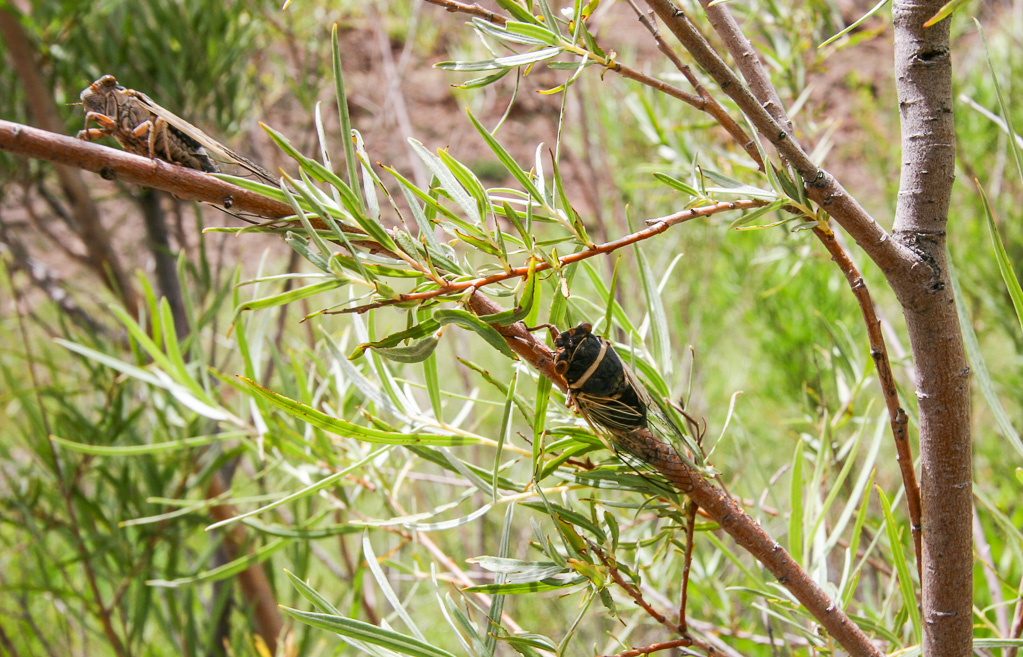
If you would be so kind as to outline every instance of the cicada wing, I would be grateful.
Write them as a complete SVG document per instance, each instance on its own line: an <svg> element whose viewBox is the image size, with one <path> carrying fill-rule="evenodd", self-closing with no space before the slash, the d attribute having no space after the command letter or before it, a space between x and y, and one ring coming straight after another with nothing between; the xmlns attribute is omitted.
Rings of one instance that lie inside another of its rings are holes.
<svg viewBox="0 0 1023 657"><path fill-rule="evenodd" d="M171 127L194 141L205 150L206 154L222 161L230 165L241 167L257 177L261 182L276 187L280 184L267 170L249 159L233 151L190 123L158 104L145 94L138 91L134 91L135 98L152 113L164 119Z"/></svg>
<svg viewBox="0 0 1023 657"><path fill-rule="evenodd" d="M582 414L595 424L611 432L620 431L632 431L646 422L644 410L635 408L623 403L619 400L613 398L589 395L585 393L575 393L574 401Z"/></svg>

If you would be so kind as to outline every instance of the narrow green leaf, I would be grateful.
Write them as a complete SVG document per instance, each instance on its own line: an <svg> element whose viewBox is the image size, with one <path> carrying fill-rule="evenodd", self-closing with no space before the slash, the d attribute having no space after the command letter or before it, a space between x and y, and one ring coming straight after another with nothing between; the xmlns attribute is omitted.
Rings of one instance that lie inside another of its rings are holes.
<svg viewBox="0 0 1023 657"><path fill-rule="evenodd" d="M507 11L518 21L526 23L537 23L537 18L524 8L515 0L495 0L498 6Z"/></svg>
<svg viewBox="0 0 1023 657"><path fill-rule="evenodd" d="M332 604L305 582L285 568L285 573L289 579L301 595L313 604L324 613L336 615L340 613Z"/></svg>
<svg viewBox="0 0 1023 657"><path fill-rule="evenodd" d="M1011 261L1005 249L995 224L993 215L986 194L978 182L978 188L985 211L988 229L999 270L1013 304L1020 327L1023 332L1023 290L1013 269Z"/></svg>
<svg viewBox="0 0 1023 657"><path fill-rule="evenodd" d="M356 347L352 354L348 356L348 360L354 360L360 357L367 348L382 349L387 349L395 347L405 340L415 340L429 336L440 329L441 324L431 318L427 318L406 330L390 335L380 340L361 344Z"/></svg>
<svg viewBox="0 0 1023 657"><path fill-rule="evenodd" d="M184 449L193 448L231 439L241 439L247 437L249 432L235 432L190 437L179 440L139 445L91 445L72 441L56 436L50 436L51 440L64 447L76 452L100 456L136 456L150 454L168 453Z"/></svg>
<svg viewBox="0 0 1023 657"><path fill-rule="evenodd" d="M328 432L362 441L387 445L405 445L412 444L446 446L477 444L479 439L466 436L414 433L390 432L357 425L338 418L332 417L313 408L272 391L245 377L238 377L260 396L289 414Z"/></svg>
<svg viewBox="0 0 1023 657"><path fill-rule="evenodd" d="M789 526L789 552L802 564L806 563L803 534L803 525L805 520L803 502L803 461L804 442L800 439L797 443L794 456L792 460L792 468L790 484L790 498L792 507L790 511Z"/></svg>
<svg viewBox="0 0 1023 657"><path fill-rule="evenodd" d="M487 60L471 62L467 61L447 61L434 64L438 68L455 71L481 71L502 69L528 65L555 57L562 51L562 47L547 47L539 50Z"/></svg>
<svg viewBox="0 0 1023 657"><path fill-rule="evenodd" d="M973 372L981 392L995 420L1001 434L1008 441L1021 457L1023 457L1023 441L999 398L975 333L959 282L955 267L950 266L949 271L958 312L965 346Z"/></svg>
<svg viewBox="0 0 1023 657"><path fill-rule="evenodd" d="M500 80L514 69L503 69L494 73L465 81L464 82L452 85L457 88L471 90L488 86Z"/></svg>
<svg viewBox="0 0 1023 657"><path fill-rule="evenodd" d="M495 504L499 496L499 491L497 483L500 470L502 452L505 442L509 439L511 431L516 386L518 375L518 371L514 371L510 382L508 386L502 417L501 427L499 433L498 442L494 459L493 478L494 484L492 493Z"/></svg>
<svg viewBox="0 0 1023 657"><path fill-rule="evenodd" d="M532 23L509 21L505 26L505 30L510 33L534 39L537 41L544 42L552 46L561 44L563 40L560 35L551 31L548 27Z"/></svg>
<svg viewBox="0 0 1023 657"><path fill-rule="evenodd" d="M451 653L411 637L364 622L331 614L323 614L297 610L282 605L280 609L290 616L306 624L356 640L415 657L456 657Z"/></svg>
<svg viewBox="0 0 1023 657"><path fill-rule="evenodd" d="M545 200L530 178L529 173L525 171L518 165L510 154L476 118L467 107L466 112L474 126L487 143L489 147L506 169L522 186L525 191L539 204L545 205ZM530 239L523 235L524 242L529 245Z"/></svg>
<svg viewBox="0 0 1023 657"><path fill-rule="evenodd" d="M887 4L889 0L880 0L861 17L845 28L819 45L818 49L822 48L830 44L855 30L864 22L876 13Z"/></svg>
<svg viewBox="0 0 1023 657"><path fill-rule="evenodd" d="M722 193L736 194L761 199L772 201L776 200L777 196L773 191L765 190L740 182L724 175L710 170L702 169L702 175L718 186L714 188L708 188L707 191L712 191Z"/></svg>
<svg viewBox="0 0 1023 657"><path fill-rule="evenodd" d="M161 588L180 588L220 581L236 575L251 566L265 561L275 552L289 544L291 541L279 538L272 541L252 552L221 566L193 576L169 580L147 580L146 585Z"/></svg>
<svg viewBox="0 0 1023 657"><path fill-rule="evenodd" d="M881 487L876 486L885 520L885 527L891 551L891 561L895 566L900 590L902 595L903 609L908 615L912 625L916 643L922 642L922 627L917 597L912 576L910 572L909 561L903 547L901 534L893 514L890 502Z"/></svg>
<svg viewBox="0 0 1023 657"><path fill-rule="evenodd" d="M351 281L347 279L334 279L310 285L292 289L282 293L244 302L235 309L236 316L242 312L279 306L324 293L346 285Z"/></svg>
<svg viewBox="0 0 1023 657"><path fill-rule="evenodd" d="M332 45L332 56L335 85L341 128L344 144L346 164L348 170L349 184L358 200L359 209L365 208L358 187L357 163L351 131L351 123L343 76L340 50L338 36L338 27L336 22L332 29L331 41Z"/></svg>
<svg viewBox="0 0 1023 657"><path fill-rule="evenodd" d="M350 465L346 468L306 487L254 510L212 524L206 527L207 532L254 516L284 505L298 501L326 489L334 486L345 477L363 467L377 457L389 450L389 446L374 451L368 456Z"/></svg>
<svg viewBox="0 0 1023 657"><path fill-rule="evenodd" d="M682 181L663 173L655 172L653 175L655 179L676 190L688 195L698 198L702 197L698 190Z"/></svg>
<svg viewBox="0 0 1023 657"><path fill-rule="evenodd" d="M931 27L941 21L950 16L956 11L967 5L971 0L949 0L944 6L940 8L938 12L924 23L923 27L927 28Z"/></svg>
<svg viewBox="0 0 1023 657"><path fill-rule="evenodd" d="M378 588L388 602L417 640L425 643L426 639L415 623L391 585L382 569L370 542L368 533L364 533L362 542L363 552L366 558L366 563L377 584Z"/></svg>
<svg viewBox="0 0 1023 657"><path fill-rule="evenodd" d="M476 204L451 169L447 166L442 158L426 149L423 144L414 139L408 139L409 143L431 173L438 179L441 189L452 198L469 219L470 224L478 229L482 223L482 217Z"/></svg>
<svg viewBox="0 0 1023 657"><path fill-rule="evenodd" d="M438 309L433 312L433 319L443 325L454 324L477 333L489 344L500 352L513 360L517 360L517 357L497 330L471 313L455 309Z"/></svg>
<svg viewBox="0 0 1023 657"><path fill-rule="evenodd" d="M671 336L663 303L653 273L643 252L636 243L634 249L639 265L640 275L644 298L649 313L650 331L658 366L665 377L670 379L673 372L674 357L671 348Z"/></svg>

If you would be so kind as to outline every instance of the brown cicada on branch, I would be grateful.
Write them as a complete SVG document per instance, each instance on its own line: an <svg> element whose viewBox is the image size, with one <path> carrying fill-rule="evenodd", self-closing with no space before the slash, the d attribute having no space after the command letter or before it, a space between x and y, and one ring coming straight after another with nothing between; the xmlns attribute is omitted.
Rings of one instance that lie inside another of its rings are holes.
<svg viewBox="0 0 1023 657"><path fill-rule="evenodd" d="M221 172L214 159L245 169L263 182L276 187L279 183L272 175L259 165L233 151L210 137L201 130L156 103L144 93L121 86L113 75L104 75L81 92L80 98L86 111L86 128L77 133L78 138L89 141L109 136L113 137L127 152L210 173ZM98 124L99 128L88 128L90 123Z"/></svg>

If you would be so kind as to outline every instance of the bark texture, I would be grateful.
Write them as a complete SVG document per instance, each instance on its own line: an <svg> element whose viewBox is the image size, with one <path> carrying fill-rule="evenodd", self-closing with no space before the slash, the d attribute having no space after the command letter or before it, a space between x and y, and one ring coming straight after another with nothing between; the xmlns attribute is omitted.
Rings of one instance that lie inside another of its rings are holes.
<svg viewBox="0 0 1023 657"><path fill-rule="evenodd" d="M925 627L923 649L925 656L967 656L972 652L972 489L969 370L948 273L946 242L949 202L954 175L955 139L953 119L949 19L927 29L922 25L943 6L943 0L893 1L895 41L895 70L902 130L903 159L893 238L918 256L916 266L929 274L925 285L901 283L898 278L889 278L903 308L918 375L916 392L919 404L922 501L922 610Z"/></svg>

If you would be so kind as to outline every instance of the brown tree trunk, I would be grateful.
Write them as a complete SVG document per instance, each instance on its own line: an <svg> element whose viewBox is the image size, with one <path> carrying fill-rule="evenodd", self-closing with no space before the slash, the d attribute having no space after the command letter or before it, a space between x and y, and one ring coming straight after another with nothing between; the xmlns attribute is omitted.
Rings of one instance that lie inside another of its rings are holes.
<svg viewBox="0 0 1023 657"><path fill-rule="evenodd" d="M903 162L893 238L919 256L917 267L926 268L930 278L922 286L898 277L888 278L903 307L917 373L917 395L919 406L922 503L922 607L924 630L923 655L968 656L972 651L972 502L970 373L948 273L946 242L949 203L954 175L954 129L948 19L929 28L922 25L944 5L943 0L893 1L895 41L895 71L902 127Z"/></svg>

